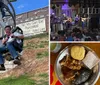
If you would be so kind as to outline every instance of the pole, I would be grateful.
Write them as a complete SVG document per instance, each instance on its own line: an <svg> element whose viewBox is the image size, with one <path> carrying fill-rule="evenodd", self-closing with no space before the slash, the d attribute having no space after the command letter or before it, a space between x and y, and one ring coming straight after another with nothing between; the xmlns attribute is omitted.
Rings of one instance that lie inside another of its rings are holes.
<svg viewBox="0 0 100 85"><path fill-rule="evenodd" d="M16 14L14 9L10 1L8 0L3 0L1 1L0 1L2 4L1 9L4 9L5 8L9 13L12 18L12 19L14 23L13 27L15 28L16 26ZM6 25L7 24L3 21L2 16L2 12L0 10L0 23L2 27L1 29L0 29L2 33L2 37L4 34L4 29ZM11 10L9 9L12 9L12 13ZM8 5L9 5L9 6L8 7ZM10 5L10 8L9 7ZM6 17L6 16L5 15L5 17Z"/></svg>

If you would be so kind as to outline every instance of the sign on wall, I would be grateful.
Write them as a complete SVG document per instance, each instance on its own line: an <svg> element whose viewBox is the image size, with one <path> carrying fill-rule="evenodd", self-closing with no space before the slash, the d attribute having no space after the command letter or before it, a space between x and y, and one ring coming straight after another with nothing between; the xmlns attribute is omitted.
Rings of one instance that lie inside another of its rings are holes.
<svg viewBox="0 0 100 85"><path fill-rule="evenodd" d="M39 34L44 32L45 30L46 32L46 27L45 18L41 18L43 19L34 20L29 22L22 23L17 25L18 26L23 30L24 36L29 36Z"/></svg>

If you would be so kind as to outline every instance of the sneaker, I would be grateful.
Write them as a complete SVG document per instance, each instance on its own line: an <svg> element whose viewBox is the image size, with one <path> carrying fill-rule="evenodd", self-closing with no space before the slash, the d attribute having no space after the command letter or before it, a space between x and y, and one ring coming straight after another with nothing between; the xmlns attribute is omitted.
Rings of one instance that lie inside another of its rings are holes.
<svg viewBox="0 0 100 85"><path fill-rule="evenodd" d="M14 60L12 57L8 56L7 55L6 60L10 61Z"/></svg>
<svg viewBox="0 0 100 85"><path fill-rule="evenodd" d="M6 70L5 67L0 67L0 71L5 71Z"/></svg>
<svg viewBox="0 0 100 85"><path fill-rule="evenodd" d="M16 59L15 59L13 63L18 65L22 65L21 64L20 60Z"/></svg>

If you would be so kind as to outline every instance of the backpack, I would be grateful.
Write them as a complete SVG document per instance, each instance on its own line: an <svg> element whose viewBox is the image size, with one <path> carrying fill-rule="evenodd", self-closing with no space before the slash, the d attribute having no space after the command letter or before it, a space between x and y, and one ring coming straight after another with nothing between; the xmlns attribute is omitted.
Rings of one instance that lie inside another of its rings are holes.
<svg viewBox="0 0 100 85"><path fill-rule="evenodd" d="M23 30L19 27L18 26L14 29L12 29L12 33L17 32L21 34L23 34ZM22 46L20 47L23 47L23 43L24 39L21 39L22 43Z"/></svg>

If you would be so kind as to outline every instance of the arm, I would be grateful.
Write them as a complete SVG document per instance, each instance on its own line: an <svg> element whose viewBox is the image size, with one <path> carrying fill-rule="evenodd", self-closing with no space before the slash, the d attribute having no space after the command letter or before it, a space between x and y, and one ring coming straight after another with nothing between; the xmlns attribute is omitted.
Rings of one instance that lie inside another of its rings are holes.
<svg viewBox="0 0 100 85"><path fill-rule="evenodd" d="M24 39L24 35L20 35L22 36L14 36L19 39Z"/></svg>
<svg viewBox="0 0 100 85"><path fill-rule="evenodd" d="M10 35L12 36L12 38L24 39L24 35L17 33L18 34L14 34Z"/></svg>

